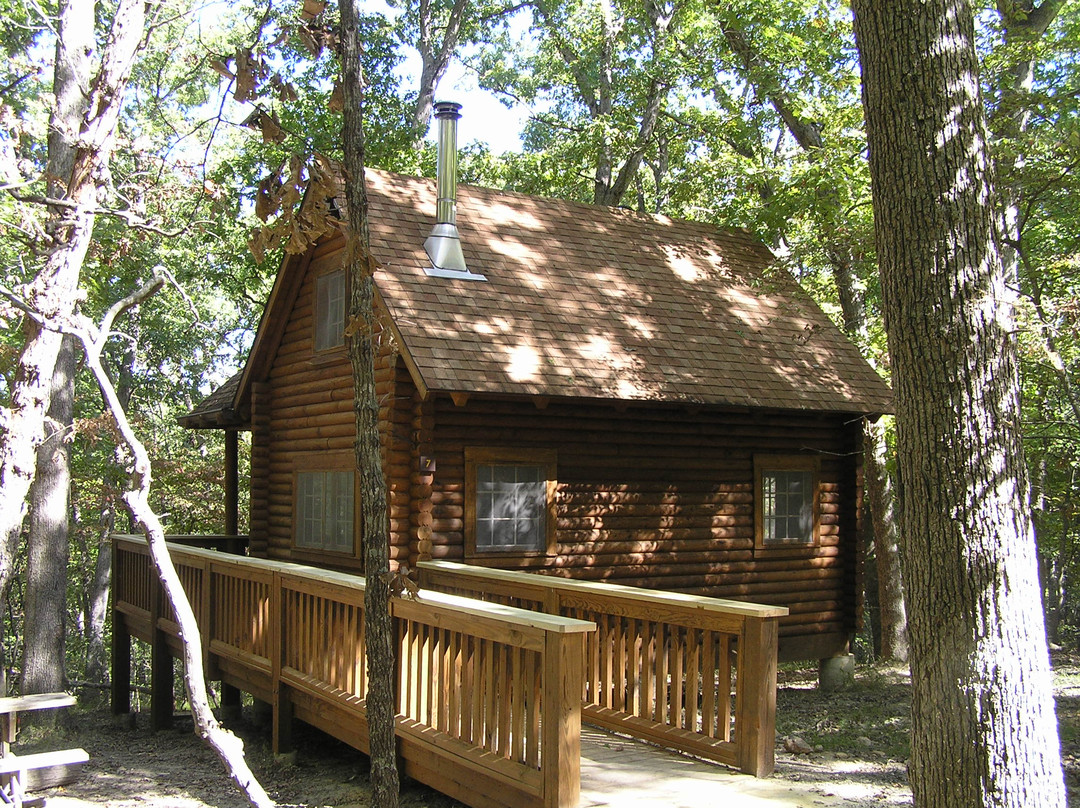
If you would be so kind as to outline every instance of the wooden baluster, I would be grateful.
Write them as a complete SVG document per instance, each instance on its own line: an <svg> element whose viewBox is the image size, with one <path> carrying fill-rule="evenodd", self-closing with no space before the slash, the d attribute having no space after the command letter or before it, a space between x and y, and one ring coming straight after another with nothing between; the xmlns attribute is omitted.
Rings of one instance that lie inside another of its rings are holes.
<svg viewBox="0 0 1080 808"><path fill-rule="evenodd" d="M665 718L668 695L668 669L669 651L666 624L662 623L655 623L656 638L655 671L654 677L655 691L654 707L651 719L658 722L663 722Z"/></svg>
<svg viewBox="0 0 1080 808"><path fill-rule="evenodd" d="M701 648L701 631L697 629L687 629L687 665L685 677L685 712L682 727L691 732L698 732L698 716L699 702L701 695L701 679L699 671Z"/></svg>
<svg viewBox="0 0 1080 808"><path fill-rule="evenodd" d="M703 692L702 707L702 730L706 737L711 738L717 737L716 705L718 689L718 676L717 651L714 640L716 636L714 632L707 630L703 632L702 673L702 688ZM722 678L720 675L719 693L723 697Z"/></svg>
<svg viewBox="0 0 1080 808"><path fill-rule="evenodd" d="M532 651L527 656L528 686L529 686L527 710L528 710L527 751L525 764L535 769L539 764L541 740L540 734L541 716L541 704L542 668L540 656Z"/></svg>
<svg viewBox="0 0 1080 808"><path fill-rule="evenodd" d="M672 626L670 632L670 650L669 659L670 689L668 717L668 724L673 727L677 727L681 725L684 688L683 678L684 674L684 646L682 629L678 626Z"/></svg>
<svg viewBox="0 0 1080 808"><path fill-rule="evenodd" d="M724 634L720 636L719 649L719 663L717 668L719 676L718 687L718 701L717 732L716 737L724 741L731 741L731 694L732 688L731 665L732 648L730 635ZM736 686L741 685L736 677Z"/></svg>

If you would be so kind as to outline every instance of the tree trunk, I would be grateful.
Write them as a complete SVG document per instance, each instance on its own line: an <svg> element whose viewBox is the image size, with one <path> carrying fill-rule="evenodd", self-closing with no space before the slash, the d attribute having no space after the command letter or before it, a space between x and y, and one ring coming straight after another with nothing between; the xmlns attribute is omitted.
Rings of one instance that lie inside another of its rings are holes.
<svg viewBox="0 0 1080 808"><path fill-rule="evenodd" d="M855 26L862 70L878 252L896 397L903 561L908 597L912 690L912 755L909 768L916 806L1043 806L1057 808L1065 801L1022 447L1015 329L998 242L997 221L971 9L964 0L854 0Z"/></svg>
<svg viewBox="0 0 1080 808"><path fill-rule="evenodd" d="M102 49L101 65L93 80L86 84L87 57L95 51L94 0L71 0L60 7L54 89L57 104L50 119L48 169L50 193L59 192L45 228L53 241L40 272L28 286L26 302L48 322L63 323L74 313L79 277L92 236L99 183L105 183L102 171L112 155L116 126L133 63L143 35L146 7L144 0L120 0L114 14L111 29ZM41 328L29 318L25 323L26 339L17 364L9 410L2 414L3 440L0 444L0 488L5 493L0 502L0 592L7 590L27 508L27 497L35 471L37 449L43 438L51 377L61 343L61 333Z"/></svg>
<svg viewBox="0 0 1080 808"><path fill-rule="evenodd" d="M355 454L360 486L365 573L365 640L368 669L367 713L371 767L372 805L376 808L397 808L399 785L396 750L393 624L390 616L388 503L378 427L379 402L375 387L374 368L375 355L374 263L369 250L364 162L363 99L359 31L359 0L345 0L341 5L342 69L345 100L343 115L343 142L348 223L345 264L350 278L349 323L345 331L353 373L356 420Z"/></svg>
<svg viewBox="0 0 1080 808"><path fill-rule="evenodd" d="M72 337L64 336L53 374L45 439L39 448L36 475L30 493L30 509L25 598L24 656L20 687L22 694L57 692L65 689L65 627L69 546L70 456L70 431L73 421L75 357L75 343Z"/></svg>
<svg viewBox="0 0 1080 808"><path fill-rule="evenodd" d="M896 532L892 490L886 464L884 429L880 424L867 424L865 445L864 480L873 526L874 556L876 561L878 606L878 622L880 638L879 657L884 660L896 662L908 662L907 624Z"/></svg>
<svg viewBox="0 0 1080 808"><path fill-rule="evenodd" d="M418 145L422 141L431 121L435 92L448 67L457 47L462 24L471 5L464 0L455 0L449 14L446 25L442 30L442 40L436 44L433 32L436 26L435 9L431 0L420 0L418 11L418 23L419 33L417 49L421 57L421 75L412 117Z"/></svg>
<svg viewBox="0 0 1080 808"><path fill-rule="evenodd" d="M98 554L91 579L87 582L89 590L86 594L87 609L84 631L86 646L86 660L85 677L89 682L103 683L109 680L109 655L105 640L105 622L107 617L111 582L111 550L109 540L111 526L101 532L98 550Z"/></svg>
<svg viewBox="0 0 1080 808"><path fill-rule="evenodd" d="M201 636L195 615L170 557L162 523L148 502L152 479L150 458L144 446L138 439L121 405L114 387L101 362L101 349L111 330L114 318L122 312L146 299L163 285L164 279L159 276L148 285L111 308L95 339L89 326L84 324L78 334L84 346L88 366L94 375L107 407L115 421L123 443L131 453L130 476L131 486L124 494L124 499L146 536L150 555L168 601L174 612L181 640L185 687L196 734L215 751L233 781L254 808L273 808L274 804L247 766L242 741L218 723L210 708L204 675Z"/></svg>

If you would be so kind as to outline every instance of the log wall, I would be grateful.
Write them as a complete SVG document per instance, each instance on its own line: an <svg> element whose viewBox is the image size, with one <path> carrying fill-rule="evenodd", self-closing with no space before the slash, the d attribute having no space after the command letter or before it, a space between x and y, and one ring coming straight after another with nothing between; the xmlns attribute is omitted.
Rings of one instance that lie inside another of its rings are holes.
<svg viewBox="0 0 1080 808"><path fill-rule="evenodd" d="M837 416L691 411L684 407L590 405L552 402L541 409L529 402L487 401L473 397L462 407L440 396L433 401L430 444L419 450L437 463L430 488L432 525L431 558L513 568L540 569L554 575L786 606L791 613L781 621L781 658L816 658L841 653L861 618L861 584L857 515L860 509L860 421ZM557 556L508 562L466 557L464 535L465 447L556 450L557 454ZM820 458L820 545L812 547L754 548L753 455L761 452L814 454Z"/></svg>
<svg viewBox="0 0 1080 808"><path fill-rule="evenodd" d="M358 551L357 557L299 552L293 548L294 480L298 461L311 462L311 456L329 452L353 452L355 429L352 369L345 348L318 353L313 350L315 278L340 266L340 244L321 245L310 259L276 353L262 380L253 385L252 408L252 440L251 553L255 556L286 560L305 560L329 568L359 569L362 560ZM410 436L413 399L413 387L390 336L377 323L376 392L379 397L384 469L389 481L388 499L392 563L408 559L411 528L409 495L412 459Z"/></svg>
<svg viewBox="0 0 1080 808"><path fill-rule="evenodd" d="M388 489L392 563L434 559L538 569L557 575L785 606L791 611L780 627L780 658L820 658L843 652L861 619L861 559L858 518L861 508L861 421L850 416L757 412L721 412L683 406L490 400L433 394L422 400L389 334L381 330L376 373ZM361 560L299 554L293 551L293 479L298 460L319 452L353 450L352 371L344 349L317 355L312 351L314 278L340 264L339 244L322 245L310 259L273 361L252 387L253 450L252 455L251 552L257 556L308 561L331 567L357 568ZM557 454L557 555L508 563L464 557L465 447L556 450ZM753 456L756 452L811 453L820 457L820 545L813 547L754 548Z"/></svg>

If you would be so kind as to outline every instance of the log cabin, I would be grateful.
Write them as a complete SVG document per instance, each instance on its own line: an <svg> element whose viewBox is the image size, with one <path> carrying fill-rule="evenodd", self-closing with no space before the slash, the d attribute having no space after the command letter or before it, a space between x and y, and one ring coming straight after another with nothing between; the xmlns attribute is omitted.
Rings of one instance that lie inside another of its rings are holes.
<svg viewBox="0 0 1080 808"><path fill-rule="evenodd" d="M786 606L780 626L779 659L827 659L846 654L861 619L861 447L864 421L891 410L891 390L765 246L746 232L617 209L456 184L454 125L457 105L439 105L439 176L436 181L367 170L371 251L376 259L377 384L393 564L440 560ZM343 337L348 281L343 265L344 238L337 234L283 260L244 369L180 421L186 427L222 429L229 433L234 481L236 431L251 432L250 555L360 572L362 553L353 453L353 384Z"/></svg>

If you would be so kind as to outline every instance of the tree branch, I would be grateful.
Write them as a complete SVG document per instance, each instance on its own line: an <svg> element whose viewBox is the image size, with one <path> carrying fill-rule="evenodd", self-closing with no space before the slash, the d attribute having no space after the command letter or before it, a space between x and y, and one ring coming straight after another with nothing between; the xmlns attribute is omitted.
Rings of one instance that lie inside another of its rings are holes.
<svg viewBox="0 0 1080 808"><path fill-rule="evenodd" d="M197 220L189 222L175 230L166 230L143 219L137 214L129 210L124 210L98 207L84 210L89 214L96 216L109 216L121 219L131 228L153 233L166 238L176 238L187 232L196 225L213 224L208 220ZM16 200L24 203L63 208L69 210L79 209L78 203L70 199L55 198L44 195L17 193L15 189L20 186L8 186L0 187L0 190L6 191Z"/></svg>

